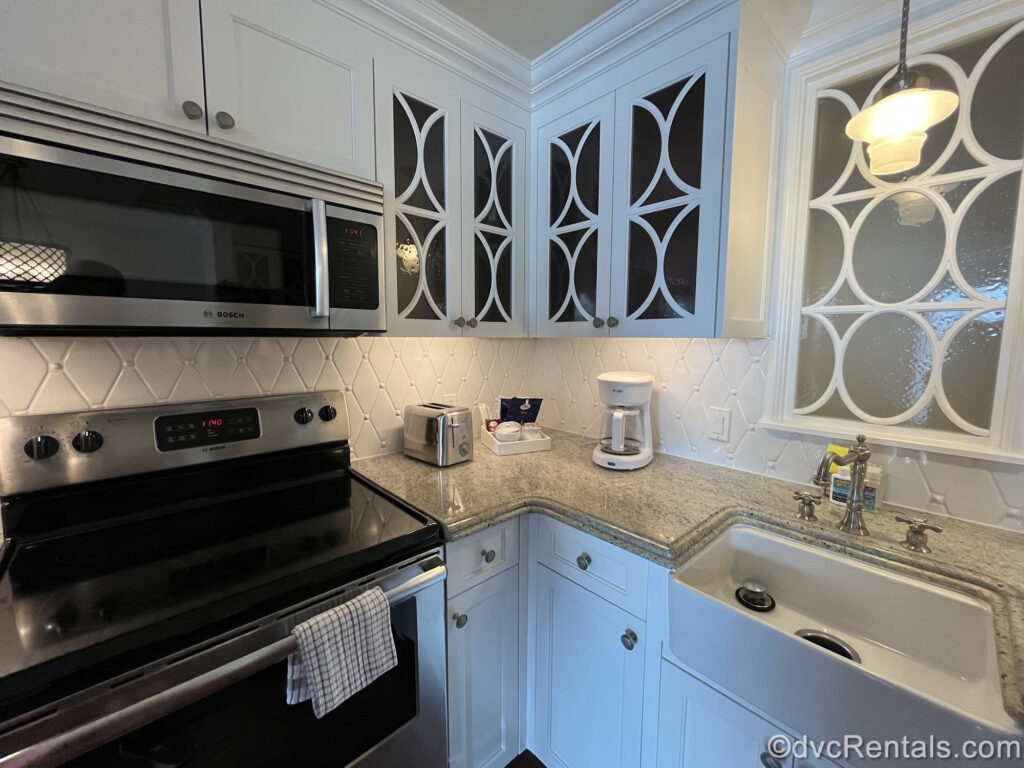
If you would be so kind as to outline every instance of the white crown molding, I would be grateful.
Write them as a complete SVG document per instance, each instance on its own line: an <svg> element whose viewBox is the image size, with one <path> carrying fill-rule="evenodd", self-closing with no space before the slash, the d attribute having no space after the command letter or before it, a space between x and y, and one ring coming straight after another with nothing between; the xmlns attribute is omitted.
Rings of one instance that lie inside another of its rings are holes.
<svg viewBox="0 0 1024 768"><path fill-rule="evenodd" d="M314 0L323 6L348 18L404 48L411 50L468 79L525 109L530 109L531 62L434 0Z"/></svg>

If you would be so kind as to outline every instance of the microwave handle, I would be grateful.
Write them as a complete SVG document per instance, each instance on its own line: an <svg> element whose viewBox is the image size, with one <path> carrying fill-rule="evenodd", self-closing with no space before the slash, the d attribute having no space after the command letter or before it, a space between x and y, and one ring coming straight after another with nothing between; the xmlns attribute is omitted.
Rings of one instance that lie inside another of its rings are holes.
<svg viewBox="0 0 1024 768"><path fill-rule="evenodd" d="M314 298L315 304L311 317L318 318L328 317L330 312L329 288L328 281L329 263L326 204L324 200L312 199L310 203L313 222L314 248Z"/></svg>

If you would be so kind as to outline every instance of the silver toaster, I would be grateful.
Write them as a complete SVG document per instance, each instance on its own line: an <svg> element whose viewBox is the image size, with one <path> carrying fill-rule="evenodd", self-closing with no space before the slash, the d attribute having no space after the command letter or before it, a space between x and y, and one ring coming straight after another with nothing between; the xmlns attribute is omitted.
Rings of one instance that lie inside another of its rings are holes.
<svg viewBox="0 0 1024 768"><path fill-rule="evenodd" d="M470 460L473 456L473 424L471 410L458 406L448 406L436 403L426 403L415 405L406 405L404 411L404 454L443 467Z"/></svg>

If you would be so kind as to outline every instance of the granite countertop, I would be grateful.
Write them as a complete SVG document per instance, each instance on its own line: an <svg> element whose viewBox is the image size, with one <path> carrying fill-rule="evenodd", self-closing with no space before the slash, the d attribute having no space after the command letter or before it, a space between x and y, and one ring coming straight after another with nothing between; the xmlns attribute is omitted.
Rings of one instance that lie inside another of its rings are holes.
<svg viewBox="0 0 1024 768"><path fill-rule="evenodd" d="M552 450L499 458L478 441L472 461L442 469L395 453L353 462L353 472L442 523L449 539L457 539L530 511L542 512L670 568L678 567L729 526L741 521L961 591L987 601L994 610L997 652L1007 713L1024 729L1024 535L951 518L941 518L943 533L930 535L931 555L919 555L900 548L907 526L894 520L895 507L865 514L870 537L855 537L836 530L840 510L826 502L817 508L818 522L796 520L795 483L657 453L650 466L634 472L616 472L598 467L590 459L595 441L556 430L545 430L552 440Z"/></svg>

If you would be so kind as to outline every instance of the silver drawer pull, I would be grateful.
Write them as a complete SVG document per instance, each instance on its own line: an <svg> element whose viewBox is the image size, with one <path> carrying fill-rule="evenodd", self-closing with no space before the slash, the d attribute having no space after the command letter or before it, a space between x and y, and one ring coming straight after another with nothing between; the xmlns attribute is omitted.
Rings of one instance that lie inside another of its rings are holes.
<svg viewBox="0 0 1024 768"><path fill-rule="evenodd" d="M587 570L592 563L592 558L588 553L584 552L578 556L576 560L578 567L582 570Z"/></svg>
<svg viewBox="0 0 1024 768"><path fill-rule="evenodd" d="M464 627L468 621L468 614L460 614L456 612L452 615L452 619L454 620L456 628L460 629Z"/></svg>
<svg viewBox="0 0 1024 768"><path fill-rule="evenodd" d="M224 111L218 111L215 115L216 124L223 130L229 130L235 128L235 120L232 115Z"/></svg>
<svg viewBox="0 0 1024 768"><path fill-rule="evenodd" d="M630 651L634 649L638 640L637 634L631 629L627 629L623 635L621 635L620 639L626 650Z"/></svg>
<svg viewBox="0 0 1024 768"><path fill-rule="evenodd" d="M490 564L494 561L496 557L496 553L494 549L482 549L481 554L486 563Z"/></svg>

